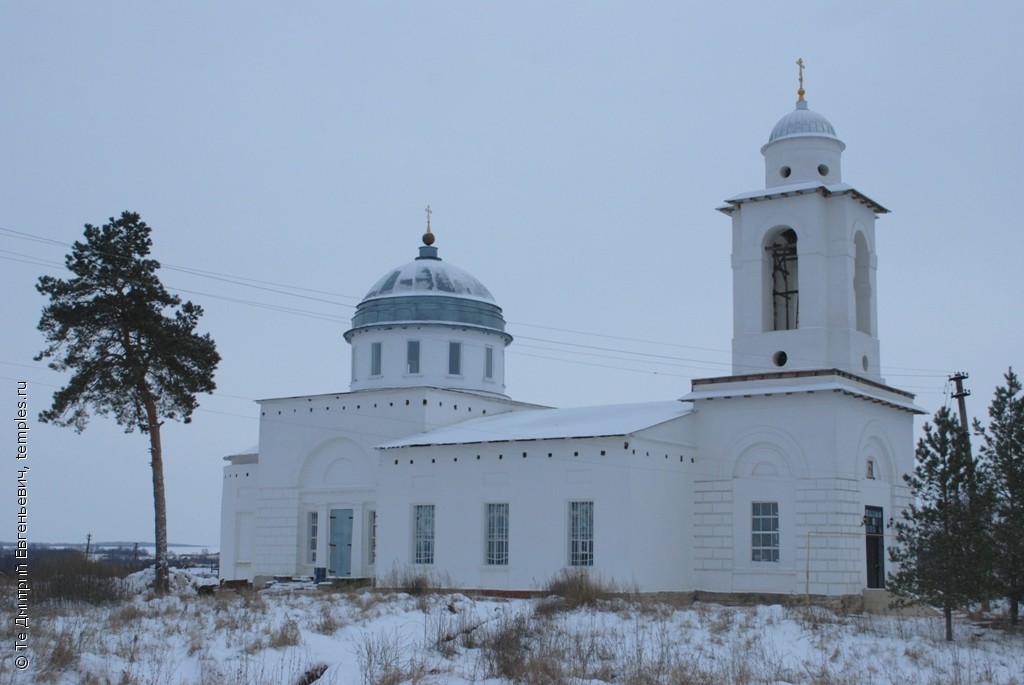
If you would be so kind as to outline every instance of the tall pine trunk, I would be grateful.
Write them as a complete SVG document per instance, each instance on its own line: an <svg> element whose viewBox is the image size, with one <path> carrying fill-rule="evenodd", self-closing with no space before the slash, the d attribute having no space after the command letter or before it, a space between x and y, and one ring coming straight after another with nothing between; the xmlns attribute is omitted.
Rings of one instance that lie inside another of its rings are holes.
<svg viewBox="0 0 1024 685"><path fill-rule="evenodd" d="M945 622L945 637L946 641L953 642L952 611L952 607L947 604L943 606L943 611Z"/></svg>
<svg viewBox="0 0 1024 685"><path fill-rule="evenodd" d="M167 517L162 459L162 450L160 429L161 425L154 400L147 396L145 403L149 428L151 447L151 463L153 478L153 487L155 522L155 576L153 588L159 595L170 592L167 529Z"/></svg>

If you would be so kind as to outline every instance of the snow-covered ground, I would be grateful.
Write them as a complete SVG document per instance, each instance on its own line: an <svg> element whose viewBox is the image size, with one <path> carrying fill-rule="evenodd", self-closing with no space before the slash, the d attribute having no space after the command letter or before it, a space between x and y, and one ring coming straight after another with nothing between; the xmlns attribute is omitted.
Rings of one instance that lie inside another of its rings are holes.
<svg viewBox="0 0 1024 685"><path fill-rule="evenodd" d="M148 579L144 574L129 579L139 593L128 601L102 606L36 607L31 630L31 664L26 672L15 671L9 658L0 662L0 683L51 682L63 684L246 685L306 683L387 685L440 683L492 685L515 682L545 684L765 683L852 684L1024 683L1024 636L960 620L954 644L944 642L941 617L922 618L840 615L818 608L798 606L726 607L708 604L676 606L651 599L607 601L596 609L554 610L543 600L472 598L459 594L339 593L300 584L272 587L261 592L198 594L194 578L177 571L173 594L157 599L142 589Z"/></svg>

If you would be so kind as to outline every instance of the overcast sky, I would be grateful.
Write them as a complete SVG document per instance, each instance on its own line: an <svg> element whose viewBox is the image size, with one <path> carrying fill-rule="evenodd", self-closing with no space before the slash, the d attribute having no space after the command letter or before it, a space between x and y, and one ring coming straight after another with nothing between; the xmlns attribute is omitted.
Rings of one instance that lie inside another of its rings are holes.
<svg viewBox="0 0 1024 685"><path fill-rule="evenodd" d="M150 225L164 283L206 309L200 328L212 334L223 357L215 395L204 397L191 425L168 425L164 437L171 542L218 545L222 458L257 443L257 399L348 390L349 350L342 338L357 302L386 270L415 258L429 203L440 256L479 277L502 306L514 341L507 354L507 390L517 400L564 406L672 399L688 393L691 378L727 374L731 336L730 219L714 211L725 198L764 186L762 147L774 123L795 106L796 58L803 57L809 106L829 119L844 142L843 180L890 209L877 228L879 323L883 374L890 384L913 392L928 413L948 402L947 375L968 371L969 411L981 417L1008 366L1024 371L1021 190L1024 5L1018 2L694 3L531 2L285 3L253 2L7 2L0 3L0 321L0 405L14 418L17 380L28 381L32 416L46 408L65 378L31 359L44 345L36 326L44 300L33 288L40 274L67 277L62 260L86 223L100 224L124 210L138 211ZM30 536L33 541L152 540L153 533L148 439L124 432L111 419L95 418L83 434L32 422L30 450ZM0 541L16 538L14 449L2 471Z"/></svg>

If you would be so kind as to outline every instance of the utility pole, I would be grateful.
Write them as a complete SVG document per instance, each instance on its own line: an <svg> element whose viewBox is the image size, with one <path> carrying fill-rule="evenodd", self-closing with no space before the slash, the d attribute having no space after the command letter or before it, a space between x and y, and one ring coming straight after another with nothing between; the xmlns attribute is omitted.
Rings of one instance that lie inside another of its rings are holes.
<svg viewBox="0 0 1024 685"><path fill-rule="evenodd" d="M969 472L973 483L974 469L974 465L969 436L969 427L967 415L965 398L971 394L969 390L965 390L963 386L963 381L969 377L967 373L963 372L958 372L948 379L956 384L956 392L951 397L958 399L959 412L962 436L964 447L967 453L967 463Z"/></svg>
<svg viewBox="0 0 1024 685"><path fill-rule="evenodd" d="M90 557L91 541L91 533L87 533L87 544L85 552L85 556L88 561L89 555Z"/></svg>
<svg viewBox="0 0 1024 685"><path fill-rule="evenodd" d="M951 396L958 400L959 413L964 447L966 451L968 472L970 479L968 491L972 499L974 498L976 481L975 480L974 462L970 442L965 398L971 394L970 390L965 390L962 382L968 378L968 374L964 372L958 372L949 378L956 386L956 392ZM982 602L982 610L986 612L990 610L989 600L985 598Z"/></svg>
<svg viewBox="0 0 1024 685"><path fill-rule="evenodd" d="M971 394L970 390L965 390L963 386L963 381L969 377L967 373L963 372L958 372L949 378L956 386L956 392L951 396L958 400L960 422L966 446L970 449L969 432L965 398Z"/></svg>

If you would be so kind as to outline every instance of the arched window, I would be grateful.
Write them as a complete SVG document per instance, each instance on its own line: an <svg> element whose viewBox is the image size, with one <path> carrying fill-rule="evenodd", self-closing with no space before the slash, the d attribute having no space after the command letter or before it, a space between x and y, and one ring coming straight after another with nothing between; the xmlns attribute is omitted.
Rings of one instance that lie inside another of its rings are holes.
<svg viewBox="0 0 1024 685"><path fill-rule="evenodd" d="M863 234L858 232L855 237L855 263L853 284L855 297L856 317L856 327L858 331L871 335L871 296L870 271L870 260L868 246Z"/></svg>
<svg viewBox="0 0 1024 685"><path fill-rule="evenodd" d="M770 330L793 330L798 328L798 277L797 234L791 229L784 229L769 240L765 249L767 254L771 292L772 321Z"/></svg>

